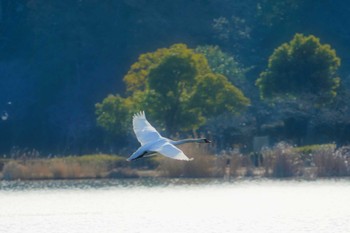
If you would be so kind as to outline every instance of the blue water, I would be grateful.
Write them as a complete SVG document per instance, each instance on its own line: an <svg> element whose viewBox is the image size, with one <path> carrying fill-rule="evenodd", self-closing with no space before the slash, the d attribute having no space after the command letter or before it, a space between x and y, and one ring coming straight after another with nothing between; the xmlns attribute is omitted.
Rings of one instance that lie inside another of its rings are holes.
<svg viewBox="0 0 350 233"><path fill-rule="evenodd" d="M0 232L12 233L36 233L57 232L70 233L145 232L219 232L276 233L285 232L350 233L350 207L349 203L350 191L350 180L287 181L253 180L222 182L218 180L166 179L141 179L139 180L108 180L62 181L0 182Z"/></svg>

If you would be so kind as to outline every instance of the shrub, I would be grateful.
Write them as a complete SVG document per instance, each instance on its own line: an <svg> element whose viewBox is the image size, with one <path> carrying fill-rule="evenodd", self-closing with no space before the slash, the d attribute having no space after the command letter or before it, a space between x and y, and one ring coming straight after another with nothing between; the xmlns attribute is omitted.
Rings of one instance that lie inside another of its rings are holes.
<svg viewBox="0 0 350 233"><path fill-rule="evenodd" d="M297 147L293 148L294 152L300 155L301 158L303 162L306 167L314 166L314 154L318 154L319 152L328 151L334 151L336 146L335 144L319 144L321 145L316 144L314 145L308 145L300 147Z"/></svg>
<svg viewBox="0 0 350 233"><path fill-rule="evenodd" d="M28 177L29 173L28 168L24 166L16 161L11 161L6 164L5 165L3 169L3 179L10 180L19 179L23 179L27 177Z"/></svg>
<svg viewBox="0 0 350 233"><path fill-rule="evenodd" d="M294 148L293 150L298 153L304 154L305 155L314 153L314 152L326 150L331 150L331 151L335 150L336 145L334 144L315 144L313 145L308 145Z"/></svg>
<svg viewBox="0 0 350 233"><path fill-rule="evenodd" d="M350 167L349 169L350 158L349 153L346 153L348 149L344 147L336 150L335 144L311 145L293 148L293 147L285 143L279 143L274 148L263 151L264 159L265 175L269 176L270 175L274 177L283 177L302 176L310 178L311 177L333 177L350 175Z"/></svg>
<svg viewBox="0 0 350 233"><path fill-rule="evenodd" d="M344 176L349 175L348 164L348 158L342 155L340 150L335 151L335 147L325 147L314 152L313 155L313 161L317 169L317 176L322 177Z"/></svg>
<svg viewBox="0 0 350 233"><path fill-rule="evenodd" d="M267 149L263 151L265 171L265 176L271 176L279 178L298 176L302 175L302 161L299 155L293 151L293 147L283 142L277 144L273 149Z"/></svg>

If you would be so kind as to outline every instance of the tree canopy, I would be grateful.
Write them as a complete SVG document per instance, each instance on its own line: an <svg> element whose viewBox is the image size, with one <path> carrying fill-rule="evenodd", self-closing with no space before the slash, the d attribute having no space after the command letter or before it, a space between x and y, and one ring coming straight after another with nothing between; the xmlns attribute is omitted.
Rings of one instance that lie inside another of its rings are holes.
<svg viewBox="0 0 350 233"><path fill-rule="evenodd" d="M290 96L297 97L298 95L307 94L314 96L318 102L329 102L336 96L338 87L340 83L340 79L336 73L340 65L340 59L332 48L327 44L321 44L319 38L312 35L308 36L301 34L296 34L289 43L285 43L278 47L269 58L268 66L266 70L262 72L256 82L256 85L259 87L262 98L272 98L278 96Z"/></svg>
<svg viewBox="0 0 350 233"><path fill-rule="evenodd" d="M119 136L128 132L128 125L126 124L129 110L130 103L129 99L120 97L119 95L109 95L100 103L96 104L96 114L98 115L97 120L98 124L104 128L108 129L109 133L115 134Z"/></svg>
<svg viewBox="0 0 350 233"><path fill-rule="evenodd" d="M154 52L147 53L139 55L138 61L133 64L124 78L124 81L127 87L127 90L133 92L139 90L146 90L146 80L151 70L159 65L166 57L175 55L178 57L189 59L188 61L194 66L199 74L203 74L211 71L210 70L206 58L202 54L193 52L193 50L188 48L185 44L174 44L168 48L164 48L158 49Z"/></svg>
<svg viewBox="0 0 350 233"><path fill-rule="evenodd" d="M204 55L196 52L183 44L176 44L168 48L158 49L157 51L140 55L138 61L132 65L124 80L126 84L129 95L126 99L122 100L121 96L109 96L100 104L96 104L97 112L96 110L98 123L108 131L112 131L118 128L120 133L122 129L120 121L126 121L125 116L131 117L132 112L143 110L156 122L158 126L172 134L179 132L196 129L205 123L205 120L209 117L226 112L237 113L243 110L250 103L249 99L245 97L241 91L228 81L227 77L212 72ZM124 115L116 122L114 117ZM121 105L123 107L107 107L106 105L116 106Z"/></svg>
<svg viewBox="0 0 350 233"><path fill-rule="evenodd" d="M232 83L236 85L240 83L244 78L245 73L246 69L245 69L238 63L234 57L229 54L222 51L219 46L213 46L208 45L204 46L200 46L196 47L195 51L198 53L204 54L208 61L208 63L213 73L217 73L226 76Z"/></svg>

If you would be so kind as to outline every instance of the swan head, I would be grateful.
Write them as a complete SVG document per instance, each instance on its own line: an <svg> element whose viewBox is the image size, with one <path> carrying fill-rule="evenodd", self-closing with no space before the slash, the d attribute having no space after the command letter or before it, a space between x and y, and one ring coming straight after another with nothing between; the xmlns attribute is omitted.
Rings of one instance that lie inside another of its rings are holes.
<svg viewBox="0 0 350 233"><path fill-rule="evenodd" d="M203 140L200 142L207 143L211 143L211 141L205 138L200 139Z"/></svg>

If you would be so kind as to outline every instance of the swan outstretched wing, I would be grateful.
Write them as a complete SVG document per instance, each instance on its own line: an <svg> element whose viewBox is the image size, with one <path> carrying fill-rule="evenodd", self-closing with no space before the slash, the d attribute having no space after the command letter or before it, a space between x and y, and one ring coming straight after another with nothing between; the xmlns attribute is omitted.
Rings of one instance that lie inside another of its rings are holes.
<svg viewBox="0 0 350 233"><path fill-rule="evenodd" d="M133 129L138 140L141 144L142 145L159 140L161 136L158 132L147 120L144 112L136 113L133 117Z"/></svg>
<svg viewBox="0 0 350 233"><path fill-rule="evenodd" d="M168 142L166 142L160 147L155 150L157 152L165 156L173 159L182 160L193 160L189 158L182 152L182 151L170 143Z"/></svg>

